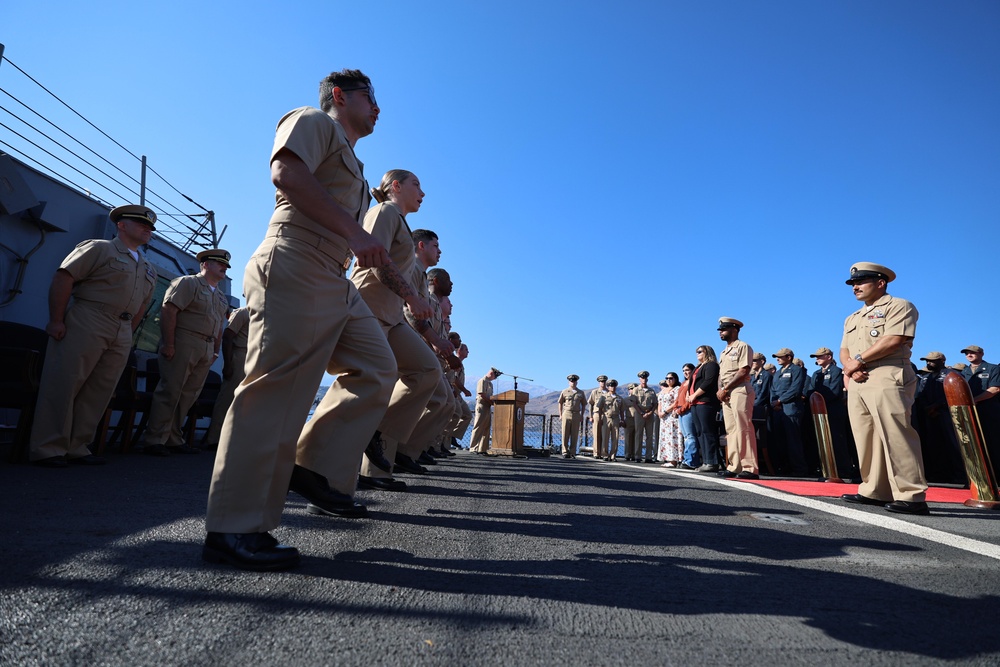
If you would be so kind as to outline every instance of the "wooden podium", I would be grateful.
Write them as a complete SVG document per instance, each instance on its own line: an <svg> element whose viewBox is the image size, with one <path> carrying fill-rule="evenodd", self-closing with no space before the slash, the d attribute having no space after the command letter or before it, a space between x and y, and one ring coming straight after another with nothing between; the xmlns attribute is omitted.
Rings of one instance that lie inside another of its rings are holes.
<svg viewBox="0 0 1000 667"><path fill-rule="evenodd" d="M529 399L529 395L525 392L512 390L493 396L493 403L492 440L491 453L499 455L515 456L520 454L523 447L524 431L524 409Z"/></svg>

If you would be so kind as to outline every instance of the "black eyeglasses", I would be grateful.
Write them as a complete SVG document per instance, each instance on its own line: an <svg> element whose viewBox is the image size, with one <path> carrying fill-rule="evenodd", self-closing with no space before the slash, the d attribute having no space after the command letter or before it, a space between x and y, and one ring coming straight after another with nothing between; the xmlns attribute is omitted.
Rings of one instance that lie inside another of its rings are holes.
<svg viewBox="0 0 1000 667"><path fill-rule="evenodd" d="M376 100L373 86L369 83L368 85L351 87L340 87L342 91L347 92L364 90L366 91L370 102L373 107L378 106Z"/></svg>

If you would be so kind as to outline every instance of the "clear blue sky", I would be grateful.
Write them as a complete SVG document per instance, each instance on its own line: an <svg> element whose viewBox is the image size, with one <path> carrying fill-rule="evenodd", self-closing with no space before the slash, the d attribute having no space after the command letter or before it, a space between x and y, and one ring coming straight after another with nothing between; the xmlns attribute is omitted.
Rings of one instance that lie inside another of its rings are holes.
<svg viewBox="0 0 1000 667"><path fill-rule="evenodd" d="M261 239L274 201L267 165L275 123L290 108L316 104L317 81L332 69L359 67L373 78L382 112L375 133L356 146L372 184L389 168L408 168L421 178L427 197L410 226L432 228L441 235L442 264L455 278L453 323L472 349L470 376L494 365L555 389L574 371L588 388L601 372L629 382L641 368L658 377L692 359L697 344L718 345L717 318L730 315L746 322L742 338L767 355L786 345L803 358L820 346L838 347L844 317L857 306L844 280L853 261L883 262L900 274L889 292L915 302L920 314L914 357L939 349L954 363L964 345L981 344L988 360L1000 361L997 261L1000 203L1000 2L987 1L716 1L712 2L294 3L181 2L164 3L5 2L0 10L0 37L8 57L133 151L229 226L223 243L241 268ZM233 271L235 294L242 289L239 269ZM11 80L3 64L0 85Z"/></svg>

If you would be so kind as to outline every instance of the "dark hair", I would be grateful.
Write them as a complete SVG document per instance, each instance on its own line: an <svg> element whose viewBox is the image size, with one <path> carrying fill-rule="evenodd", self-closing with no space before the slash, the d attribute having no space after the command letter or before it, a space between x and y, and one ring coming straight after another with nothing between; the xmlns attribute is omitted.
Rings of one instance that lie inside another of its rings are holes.
<svg viewBox="0 0 1000 667"><path fill-rule="evenodd" d="M435 281L440 277L445 276L450 278L450 276L446 270L442 268L433 268L427 272L427 278L429 282Z"/></svg>
<svg viewBox="0 0 1000 667"><path fill-rule="evenodd" d="M454 331L453 331L448 334L448 337L449 341L457 340L461 340L461 338L460 334Z"/></svg>
<svg viewBox="0 0 1000 667"><path fill-rule="evenodd" d="M321 80L319 88L319 101L321 110L325 112L329 112L333 105L332 96L332 89L335 87L344 87L369 86L371 83L370 78L357 69L344 69L338 72L333 72Z"/></svg>
<svg viewBox="0 0 1000 667"><path fill-rule="evenodd" d="M438 238L437 234L432 231L424 229L419 229L411 231L411 236L414 246L422 242L428 242L432 240L437 240Z"/></svg>
<svg viewBox="0 0 1000 667"><path fill-rule="evenodd" d="M692 372L695 368L694 364L689 363L685 363L682 367L682 370L692 370Z"/></svg>

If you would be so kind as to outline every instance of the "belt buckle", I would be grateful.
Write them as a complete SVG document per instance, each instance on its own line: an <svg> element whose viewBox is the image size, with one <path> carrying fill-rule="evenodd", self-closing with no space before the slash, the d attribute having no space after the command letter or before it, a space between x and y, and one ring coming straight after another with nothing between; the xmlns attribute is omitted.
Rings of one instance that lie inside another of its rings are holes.
<svg viewBox="0 0 1000 667"><path fill-rule="evenodd" d="M133 319L133 315L128 312L124 312L119 315L119 319L125 321L130 321Z"/></svg>

